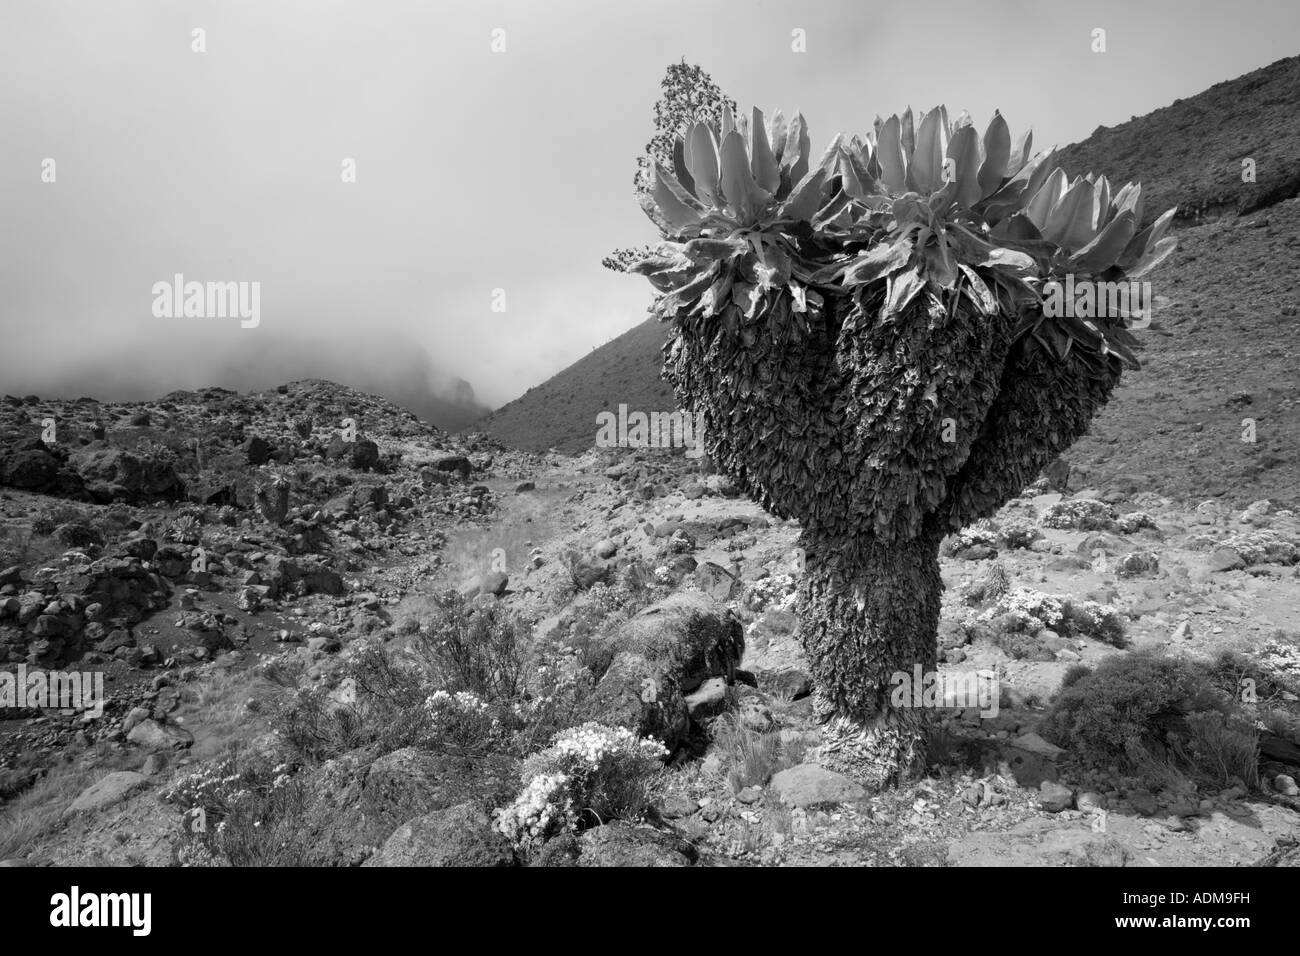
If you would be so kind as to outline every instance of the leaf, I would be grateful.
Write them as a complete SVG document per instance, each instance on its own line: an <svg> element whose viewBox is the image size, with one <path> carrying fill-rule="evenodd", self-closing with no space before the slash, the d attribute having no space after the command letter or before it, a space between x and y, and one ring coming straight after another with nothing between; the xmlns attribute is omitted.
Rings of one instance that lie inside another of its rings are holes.
<svg viewBox="0 0 1300 956"><path fill-rule="evenodd" d="M762 112L755 106L751 126L752 141L751 172L758 186L770 193L774 193L780 184L780 171L770 146Z"/></svg>
<svg viewBox="0 0 1300 956"><path fill-rule="evenodd" d="M1063 170L1056 168L1047 178L1039 190L1032 194L1023 212L1040 231L1045 233L1046 227L1053 210L1063 197L1067 187L1067 177Z"/></svg>
<svg viewBox="0 0 1300 956"><path fill-rule="evenodd" d="M714 207L722 206L718 196L719 171L717 154L711 130L704 123L696 123L691 130L689 140L689 149L686 155L688 171L696 186L696 195L708 205Z"/></svg>
<svg viewBox="0 0 1300 956"><path fill-rule="evenodd" d="M1010 152L1005 175L1014 177L1021 171L1030 160L1032 144L1032 130L1027 129L1016 141Z"/></svg>
<svg viewBox="0 0 1300 956"><path fill-rule="evenodd" d="M943 127L944 119L938 107L929 111L922 120L916 135L916 146L908 167L908 183L913 189L927 195L939 189L942 185L943 145L944 134Z"/></svg>
<svg viewBox="0 0 1300 956"><path fill-rule="evenodd" d="M678 199L660 176L656 174L652 189L654 200L659 210L670 225L677 231L699 223L700 219L699 214Z"/></svg>
<svg viewBox="0 0 1300 956"><path fill-rule="evenodd" d="M882 317L898 316L925 286L926 281L920 274L919 270L914 267L900 274L890 277L885 301L882 311Z"/></svg>
<svg viewBox="0 0 1300 956"><path fill-rule="evenodd" d="M1118 215L1089 243L1075 253L1071 260L1071 264L1080 270L1094 274L1099 274L1112 267L1131 239L1136 227L1131 211L1125 210Z"/></svg>
<svg viewBox="0 0 1300 956"><path fill-rule="evenodd" d="M768 139L779 167L784 165L781 161L786 146L787 124L783 112L778 108L772 115L768 131Z"/></svg>
<svg viewBox="0 0 1300 956"><path fill-rule="evenodd" d="M733 130L723 139L720 151L720 185L727 204L739 219L753 219L770 196L756 185L749 169L749 161L743 137L740 132Z"/></svg>
<svg viewBox="0 0 1300 956"><path fill-rule="evenodd" d="M685 156L685 142L680 138L676 138L673 145L673 164L675 177L681 186L694 196L697 195L695 184L686 165Z"/></svg>
<svg viewBox="0 0 1300 956"><path fill-rule="evenodd" d="M781 212L782 217L805 222L815 214L821 202L821 193L826 177L825 170L817 169L810 173L794 188L782 207Z"/></svg>
<svg viewBox="0 0 1300 956"><path fill-rule="evenodd" d="M880 132L876 155L881 168L881 179L890 190L897 192L903 190L906 185L906 163L900 136L900 122L896 115L886 120Z"/></svg>
<svg viewBox="0 0 1300 956"><path fill-rule="evenodd" d="M786 147L782 154L782 163L789 169L792 182L800 182L807 172L810 143L806 122L801 113L797 113L788 126Z"/></svg>
<svg viewBox="0 0 1300 956"><path fill-rule="evenodd" d="M1166 237L1161 239L1153 246L1149 246L1143 256L1132 269L1127 271L1127 277L1131 279L1139 279L1153 270L1169 257L1176 248L1177 240L1173 237Z"/></svg>
<svg viewBox="0 0 1300 956"><path fill-rule="evenodd" d="M999 312L999 306L996 298L975 270L964 264L960 264L959 267L968 282L967 290L968 296L976 307L982 314L991 315Z"/></svg>
<svg viewBox="0 0 1300 956"><path fill-rule="evenodd" d="M847 286L867 284L901 268L910 260L912 252L912 243L905 238L888 245L881 244L874 246L851 262L844 272L843 284Z"/></svg>
<svg viewBox="0 0 1300 956"><path fill-rule="evenodd" d="M1007 173L1011 147L1009 129L1000 112L996 111L983 137L984 159L979 169L978 178L980 190L980 198L987 198L999 189Z"/></svg>
<svg viewBox="0 0 1300 956"><path fill-rule="evenodd" d="M972 208L982 197L982 191L979 179L979 139L974 127L967 123L957 129L948 145L947 156L956 164L954 169L956 191L955 200L963 208Z"/></svg>

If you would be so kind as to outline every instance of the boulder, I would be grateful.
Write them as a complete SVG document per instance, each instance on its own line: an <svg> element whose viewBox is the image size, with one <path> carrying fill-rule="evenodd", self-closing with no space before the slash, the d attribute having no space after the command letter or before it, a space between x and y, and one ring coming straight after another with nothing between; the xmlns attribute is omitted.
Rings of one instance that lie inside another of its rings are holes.
<svg viewBox="0 0 1300 956"><path fill-rule="evenodd" d="M518 791L520 761L499 754L481 758L462 758L436 754L410 747L379 756L377 746L371 745L334 758L312 773L306 782L307 796L300 830L309 866L358 866L382 847L401 825L422 816L469 802L483 811L507 803Z"/></svg>
<svg viewBox="0 0 1300 956"><path fill-rule="evenodd" d="M580 850L577 865L583 867L687 867L694 863L698 855L692 846L676 836L648 827L634 825L621 820L584 831L578 839Z"/></svg>
<svg viewBox="0 0 1300 956"><path fill-rule="evenodd" d="M700 590L715 600L724 603L738 597L744 587L737 577L716 563L706 562L697 567L694 573L696 584Z"/></svg>
<svg viewBox="0 0 1300 956"><path fill-rule="evenodd" d="M845 776L814 764L801 764L782 771L773 776L770 783L771 789L786 803L800 808L824 804L847 803L863 799L867 794L862 786Z"/></svg>
<svg viewBox="0 0 1300 956"><path fill-rule="evenodd" d="M700 592L679 592L647 608L623 624L603 649L612 662L586 702L587 717L661 739L671 749L682 742L690 725L689 707L684 698L712 677L732 681L744 649L743 630L735 614Z"/></svg>
<svg viewBox="0 0 1300 956"><path fill-rule="evenodd" d="M73 452L70 462L84 484L87 492L96 500L104 503L118 501L143 502L161 499L175 500L184 497L185 488L169 457L160 455L143 457L119 448L86 448Z"/></svg>
<svg viewBox="0 0 1300 956"><path fill-rule="evenodd" d="M65 816L102 809L121 802L148 782L148 777L141 773L126 771L116 771L107 775L83 791L64 812Z"/></svg>
<svg viewBox="0 0 1300 956"><path fill-rule="evenodd" d="M473 804L465 803L411 819L397 829L377 852L362 865L368 867L508 867L516 864L512 845L506 836L493 828L487 814Z"/></svg>
<svg viewBox="0 0 1300 956"><path fill-rule="evenodd" d="M179 725L148 719L137 724L126 736L129 741L147 750L168 750L189 748L195 740L190 732Z"/></svg>

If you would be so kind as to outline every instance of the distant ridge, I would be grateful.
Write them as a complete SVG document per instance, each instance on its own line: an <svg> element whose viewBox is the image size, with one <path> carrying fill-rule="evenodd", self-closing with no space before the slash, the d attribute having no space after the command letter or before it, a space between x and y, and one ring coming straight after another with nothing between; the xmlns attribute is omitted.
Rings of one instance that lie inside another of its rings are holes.
<svg viewBox="0 0 1300 956"><path fill-rule="evenodd" d="M508 446L534 451L555 448L568 454L578 454L593 446L597 430L596 417L603 410L616 411L619 403L626 403L631 411L671 411L677 407L670 387L660 379L661 349L667 334L667 325L652 317L588 354L550 379L474 423L471 430L487 431Z"/></svg>

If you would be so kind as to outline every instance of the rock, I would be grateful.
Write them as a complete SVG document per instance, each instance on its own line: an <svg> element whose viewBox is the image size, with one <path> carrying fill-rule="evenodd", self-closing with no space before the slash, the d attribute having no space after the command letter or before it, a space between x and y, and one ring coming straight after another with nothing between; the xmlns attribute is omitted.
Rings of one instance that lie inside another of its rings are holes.
<svg viewBox="0 0 1300 956"><path fill-rule="evenodd" d="M1134 789L1125 794L1125 800L1132 809L1144 816L1152 816L1158 811L1159 807L1155 796L1150 791L1143 789Z"/></svg>
<svg viewBox="0 0 1300 956"><path fill-rule="evenodd" d="M523 493L535 490L535 483L531 481L525 481L518 484L514 489L516 493Z"/></svg>
<svg viewBox="0 0 1300 956"><path fill-rule="evenodd" d="M743 629L735 614L698 592L678 592L636 614L604 642L603 651L612 659L609 667L584 704L586 718L629 728L643 736L656 736L672 749L682 741L691 720L685 697L713 677L732 680L744 650Z"/></svg>
<svg viewBox="0 0 1300 956"><path fill-rule="evenodd" d="M755 786L748 786L741 789L736 795L737 802L748 805L758 802L762 796L762 788Z"/></svg>
<svg viewBox="0 0 1300 956"><path fill-rule="evenodd" d="M1074 797L1071 789L1051 781L1043 781L1041 785L1038 800L1040 807L1050 813L1058 813L1073 807Z"/></svg>
<svg viewBox="0 0 1300 956"><path fill-rule="evenodd" d="M1056 759L1065 753L1064 749L1049 742L1036 733L1027 733L1013 740L1011 745L1019 749L1050 759Z"/></svg>
<svg viewBox="0 0 1300 956"><path fill-rule="evenodd" d="M357 437L349 442L339 435L335 435L325 449L325 456L329 461L342 460L350 467L356 470L371 470L377 466L380 458L377 444L369 438Z"/></svg>
<svg viewBox="0 0 1300 956"><path fill-rule="evenodd" d="M1135 551L1125 555L1117 562L1116 573L1121 577L1133 577L1157 573L1159 567L1158 557L1154 552L1148 551Z"/></svg>
<svg viewBox="0 0 1300 956"><path fill-rule="evenodd" d="M608 559L613 557L618 551L618 546L612 539L606 538L598 542L594 547L594 551L597 556L602 559Z"/></svg>
<svg viewBox="0 0 1300 956"><path fill-rule="evenodd" d="M743 590L743 586L737 577L714 562L705 562L695 569L695 581L700 590L715 600L724 603L733 599Z"/></svg>
<svg viewBox="0 0 1300 956"><path fill-rule="evenodd" d="M803 699L812 693L812 678L802 670L791 668L778 671L764 671L759 674L759 686L766 692L778 698L786 698L792 701Z"/></svg>
<svg viewBox="0 0 1300 956"><path fill-rule="evenodd" d="M1273 780L1274 789L1279 793L1288 796L1300 796L1300 790L1294 777L1287 774L1278 774Z"/></svg>
<svg viewBox="0 0 1300 956"><path fill-rule="evenodd" d="M699 482L692 481L685 484L681 487L681 491L684 497L688 500L695 500L703 497L706 492L705 486Z"/></svg>
<svg viewBox="0 0 1300 956"><path fill-rule="evenodd" d="M74 451L69 460L92 497L103 503L122 501L140 502L184 497L184 485L172 462L162 457L141 458L120 448L88 448Z"/></svg>
<svg viewBox="0 0 1300 956"><path fill-rule="evenodd" d="M472 472L473 468L472 464L468 458L462 455L452 454L439 457L433 462L433 466L437 471L458 473L463 478L468 478Z"/></svg>
<svg viewBox="0 0 1300 956"><path fill-rule="evenodd" d="M700 806L697 802L684 794L674 793L664 798L660 807L660 814L664 819L673 820L689 817L699 810Z"/></svg>
<svg viewBox="0 0 1300 956"><path fill-rule="evenodd" d="M685 867L693 864L698 855L693 847L673 835L645 826L637 826L621 821L611 823L584 831L578 839L580 850L578 865L584 867Z"/></svg>
<svg viewBox="0 0 1300 956"><path fill-rule="evenodd" d="M1134 859L1134 853L1122 843L1087 826L1079 825L1063 827L1059 819L1036 818L1024 821L1002 832L972 832L960 837L949 846L947 860L950 866L973 867L1044 866L1124 866Z"/></svg>
<svg viewBox="0 0 1300 956"><path fill-rule="evenodd" d="M516 864L512 844L503 834L493 829L490 818L481 810L468 802L414 818L398 828L377 852L362 865L368 867L510 867Z"/></svg>
<svg viewBox="0 0 1300 956"><path fill-rule="evenodd" d="M270 459L273 449L270 443L258 436L251 436L245 440L241 447L241 452L247 464L255 466L263 464Z"/></svg>
<svg viewBox="0 0 1300 956"><path fill-rule="evenodd" d="M1058 457L1048 464L1042 471L1043 477L1047 479L1048 485L1055 491L1063 494L1067 492L1071 467L1069 463L1062 458Z"/></svg>
<svg viewBox="0 0 1300 956"><path fill-rule="evenodd" d="M1184 620L1178 624L1171 636L1171 640L1178 641L1190 639L1193 635L1190 625L1190 621Z"/></svg>
<svg viewBox="0 0 1300 956"><path fill-rule="evenodd" d="M723 678L719 677L707 680L695 691L685 696L685 701L688 711L694 719L698 720L718 714L725 708L727 700L727 681Z"/></svg>
<svg viewBox="0 0 1300 956"><path fill-rule="evenodd" d="M772 777L770 787L785 803L802 808L832 803L847 803L863 799L867 795L864 788L849 778L814 764L801 764L782 771Z"/></svg>
<svg viewBox="0 0 1300 956"><path fill-rule="evenodd" d="M400 826L425 815L470 802L481 810L506 804L519 790L519 761L499 754L472 759L438 755L410 747L377 757L378 747L374 745L345 753L314 770L304 779L305 805L298 827L310 866L356 866L378 851Z"/></svg>
<svg viewBox="0 0 1300 956"><path fill-rule="evenodd" d="M138 723L127 735L128 741L148 750L166 750L187 748L193 744L193 735L178 725L170 723L161 723L157 720L149 719Z"/></svg>
<svg viewBox="0 0 1300 956"><path fill-rule="evenodd" d="M1207 567L1212 572L1224 572L1246 568L1246 562L1235 550L1228 548L1219 548L1212 551L1207 560Z"/></svg>
<svg viewBox="0 0 1300 956"><path fill-rule="evenodd" d="M102 809L119 803L146 784L149 780L144 774L128 771L115 771L107 775L83 791L64 812L65 816Z"/></svg>

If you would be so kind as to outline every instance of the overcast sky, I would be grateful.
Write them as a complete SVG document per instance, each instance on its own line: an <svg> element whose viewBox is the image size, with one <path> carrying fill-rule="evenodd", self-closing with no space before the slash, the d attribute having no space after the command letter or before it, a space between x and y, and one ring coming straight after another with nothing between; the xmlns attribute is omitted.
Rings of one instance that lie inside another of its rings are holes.
<svg viewBox="0 0 1300 956"><path fill-rule="evenodd" d="M651 133L651 110L665 66L683 57L704 67L741 106L805 112L817 154L837 130L868 130L874 116L946 102L953 114L967 108L981 128L999 107L1015 134L1032 124L1037 147L1075 140L1300 51L1295 0L1168 0L1164 2L725 0L454 2L234 0L0 0L0 392L143 399L180 386L262 387L305 375L373 382L379 374L426 377L432 389L460 376L492 407L506 402L646 317L649 284L601 269L604 253L656 237L630 194L635 160ZM155 318L152 287L177 273L189 280L261 282L261 319L254 329L233 318ZM806 30L807 53L791 52L791 30ZM1107 53L1092 53L1092 30L1107 30ZM505 29L506 53L491 52L492 29ZM345 158L356 160L356 183L340 180ZM206 53L192 52L194 27L206 32ZM506 312L491 311L494 289L506 290ZM45 159L55 159L56 182L40 181Z"/></svg>

